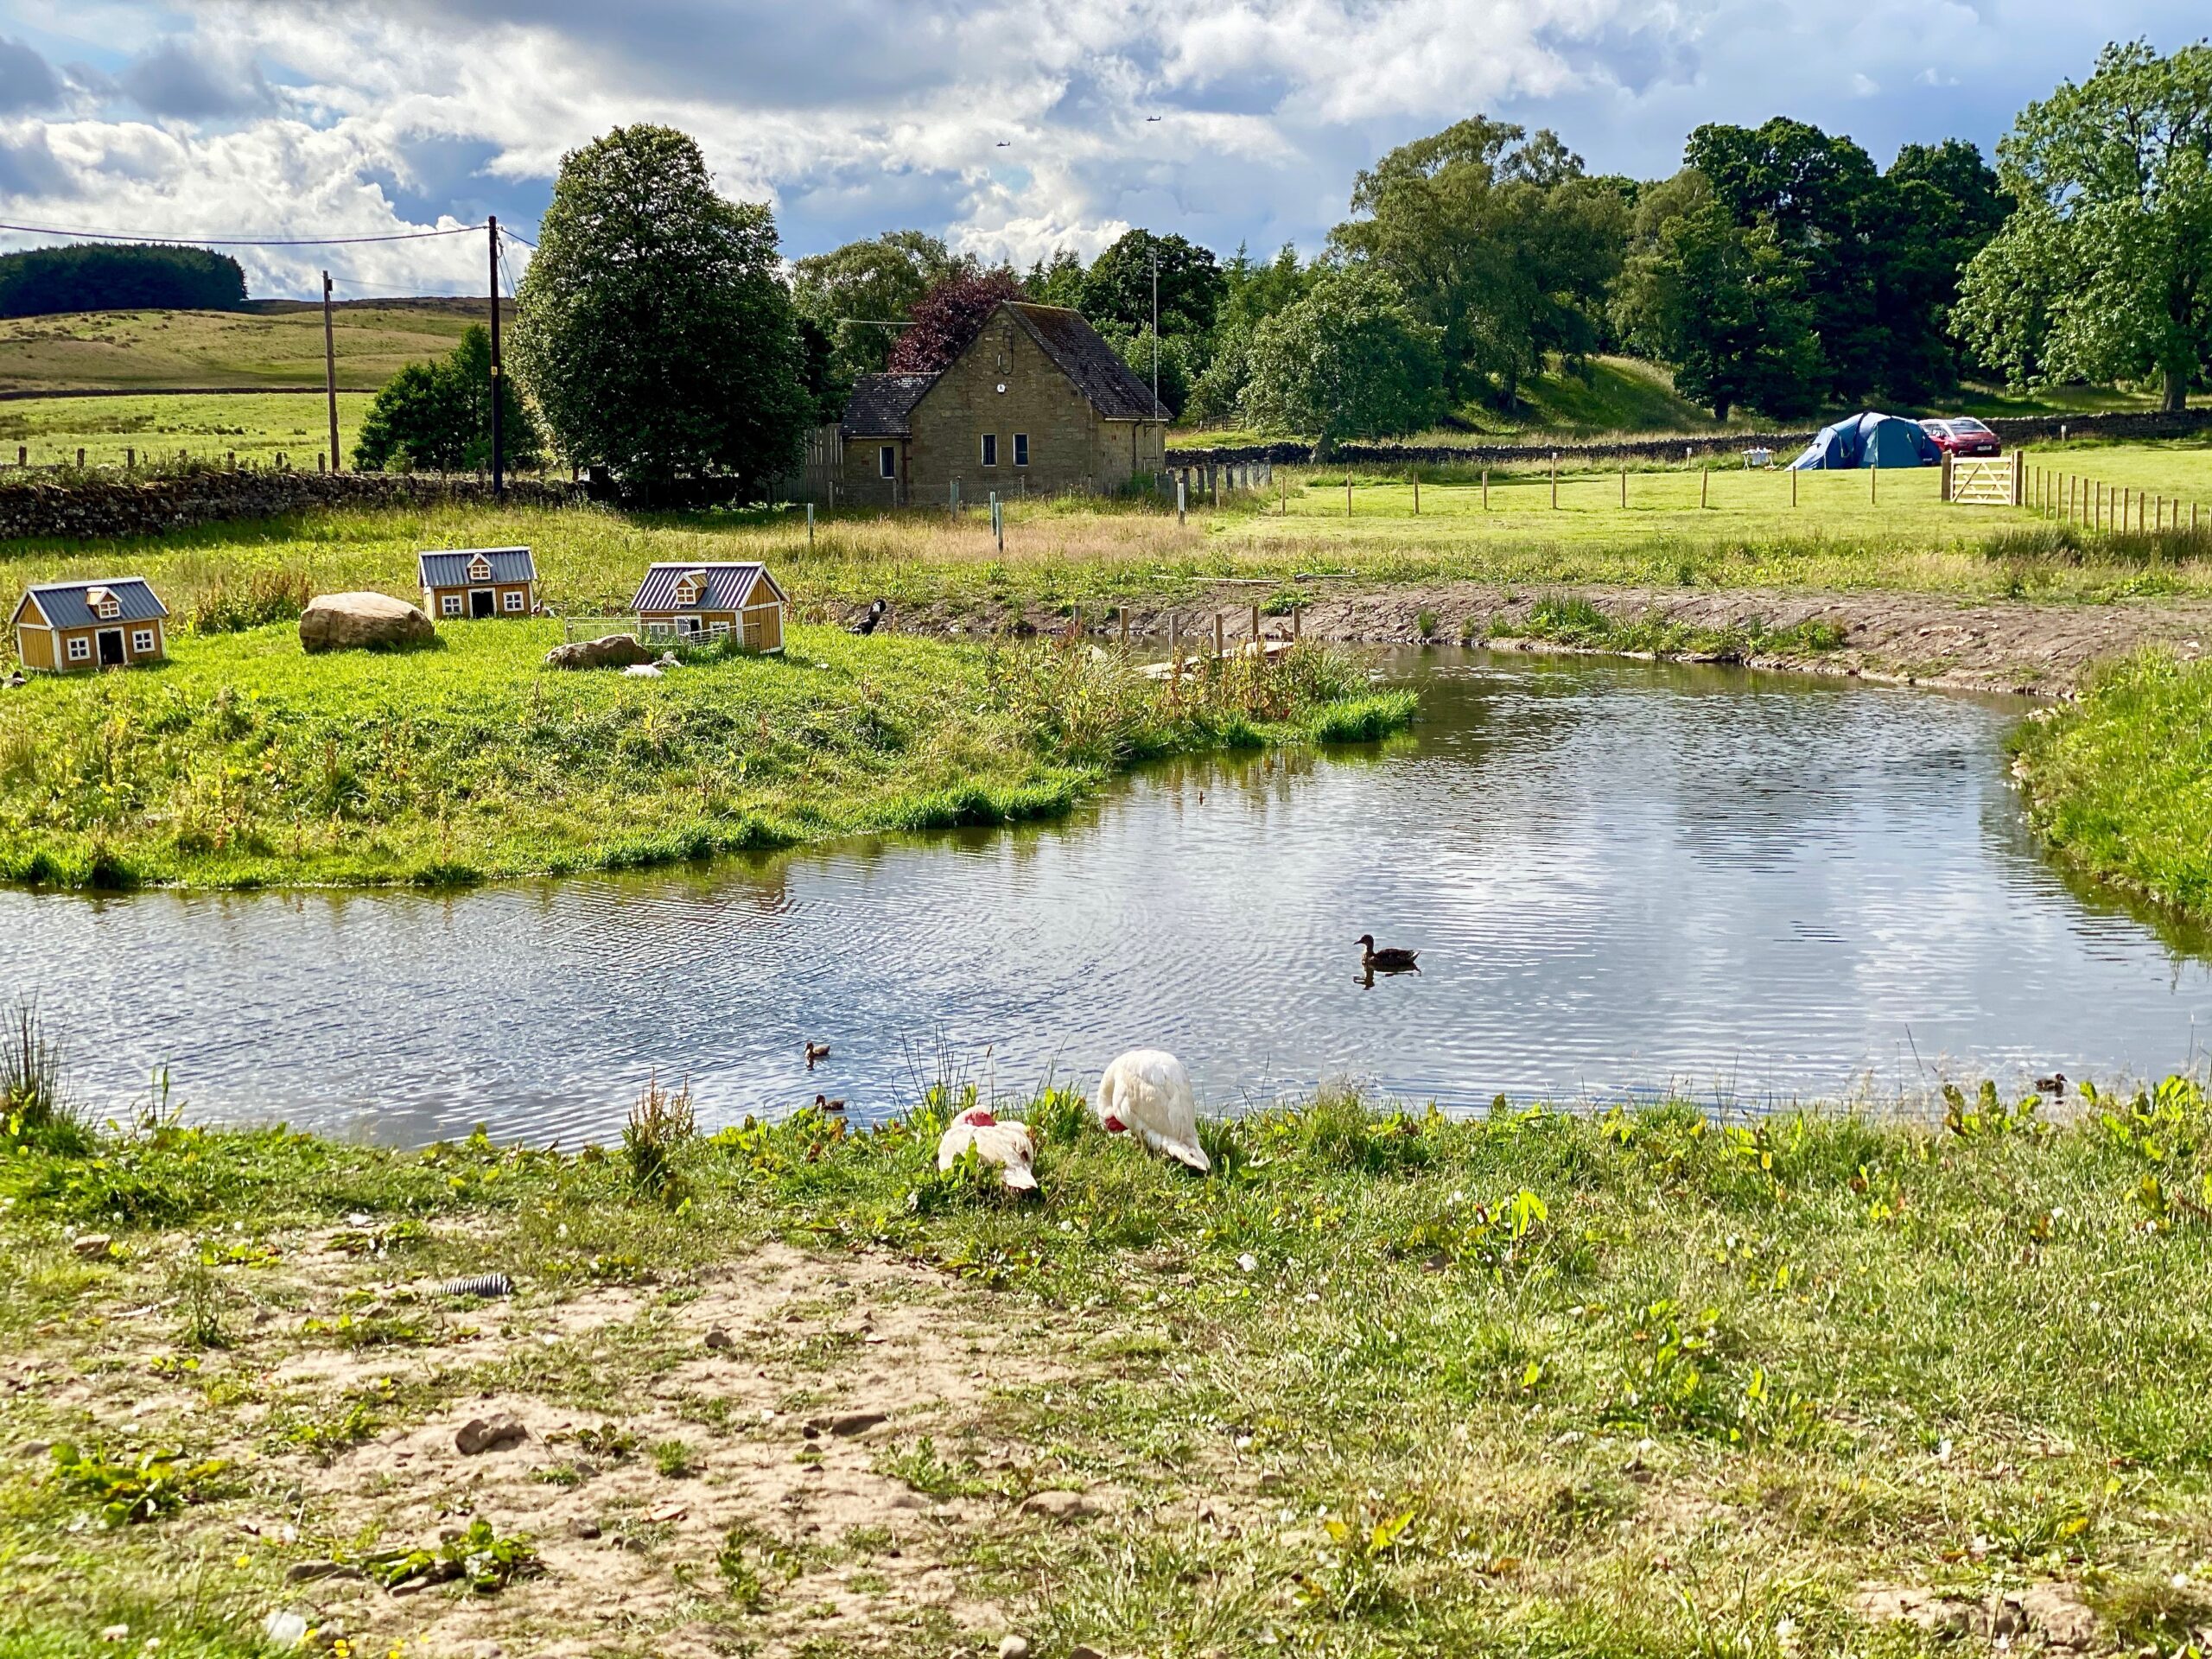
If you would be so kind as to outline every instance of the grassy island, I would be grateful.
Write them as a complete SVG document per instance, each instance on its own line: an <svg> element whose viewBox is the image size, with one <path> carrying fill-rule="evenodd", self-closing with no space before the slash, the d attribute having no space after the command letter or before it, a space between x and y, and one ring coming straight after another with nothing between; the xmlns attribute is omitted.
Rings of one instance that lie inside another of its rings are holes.
<svg viewBox="0 0 2212 1659"><path fill-rule="evenodd" d="M304 657L288 624L176 640L171 662L124 675L40 678L0 699L0 878L70 886L442 882L650 865L850 833L1001 823L1058 814L1114 772L1149 757L1210 747L1378 736L1411 718L1411 694L1376 692L1343 657L1308 647L1267 667L1231 659L1171 684L1144 677L1118 656L1079 645L975 645L795 626L783 658L703 652L657 678L541 668L557 622L448 623L434 650Z"/></svg>
<svg viewBox="0 0 2212 1659"><path fill-rule="evenodd" d="M1214 1174L1193 1179L1092 1128L1081 1099L1053 1093L1019 1107L1041 1138L1039 1197L1024 1203L931 1156L948 1101L865 1130L817 1115L698 1133L680 1096L641 1099L621 1147L563 1154L471 1140L413 1152L180 1124L151 1106L124 1132L18 1105L0 1179L0 1325L8 1346L0 1466L0 1650L15 1656L114 1652L256 1656L272 1618L337 1652L818 1655L988 1654L1010 1631L1041 1655L1148 1655L1880 1656L2201 1651L2211 1623L2212 1112L2190 1081L2152 1090L2063 1109L1955 1092L1940 1123L1817 1111L1722 1122L1683 1104L1447 1118L1332 1096L1207 1127Z"/></svg>

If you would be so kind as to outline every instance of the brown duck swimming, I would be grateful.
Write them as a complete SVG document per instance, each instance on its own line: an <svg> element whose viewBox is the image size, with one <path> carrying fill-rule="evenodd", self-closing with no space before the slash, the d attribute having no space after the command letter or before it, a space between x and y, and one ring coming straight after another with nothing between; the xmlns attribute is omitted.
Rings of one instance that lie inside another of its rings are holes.
<svg viewBox="0 0 2212 1659"><path fill-rule="evenodd" d="M1362 936L1359 941L1363 948L1363 967L1369 971L1395 972L1418 971L1418 951L1397 947L1376 948L1372 934Z"/></svg>

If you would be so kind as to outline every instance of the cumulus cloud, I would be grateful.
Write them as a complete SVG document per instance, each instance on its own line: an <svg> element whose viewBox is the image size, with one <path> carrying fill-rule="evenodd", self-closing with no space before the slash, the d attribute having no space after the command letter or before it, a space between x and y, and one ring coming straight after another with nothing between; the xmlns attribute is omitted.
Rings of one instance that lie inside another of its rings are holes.
<svg viewBox="0 0 2212 1659"><path fill-rule="evenodd" d="M898 0L402 0L343 10L292 0L0 0L0 22L29 36L0 41L0 123L17 120L0 161L0 205L24 218L43 200L97 203L101 227L171 233L369 234L499 215L527 234L563 154L620 123L664 121L696 135L726 192L772 203L793 256L899 226L936 230L962 248L1025 264L1061 244L1090 253L1133 224L1176 230L1215 247L1318 246L1344 209L1352 174L1388 148L1477 111L1555 129L1596 168L1651 176L1672 171L1692 126L1789 113L1854 136L1885 160L1898 142L1961 135L1989 147L2022 103L2084 68L2107 35L2194 39L2199 0L2113 0L2092 18L2059 0L2019 0L2000 22L1976 0L1870 0L1847 16L1821 0L953 0L929 7ZM335 259L361 285L474 287L481 253L432 241L330 253L243 251L256 292L312 291L321 263ZM1972 67L1963 87L1924 73L1929 63Z"/></svg>

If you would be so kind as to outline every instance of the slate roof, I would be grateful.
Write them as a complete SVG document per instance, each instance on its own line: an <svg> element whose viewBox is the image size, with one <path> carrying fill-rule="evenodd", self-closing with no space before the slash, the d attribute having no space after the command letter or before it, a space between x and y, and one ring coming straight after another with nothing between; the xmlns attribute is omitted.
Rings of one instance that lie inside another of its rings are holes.
<svg viewBox="0 0 2212 1659"><path fill-rule="evenodd" d="M143 578L130 576L35 585L29 588L16 607L11 624L21 621L24 610L34 597L48 623L58 628L75 628L159 620L169 615L165 606ZM105 588L118 601L120 613L112 619L96 616L86 597L92 588Z"/></svg>
<svg viewBox="0 0 2212 1659"><path fill-rule="evenodd" d="M845 436L906 435L909 431L908 416L915 403L935 382L937 375L874 373L858 377L840 429Z"/></svg>
<svg viewBox="0 0 2212 1659"><path fill-rule="evenodd" d="M630 607L635 613L671 612L682 608L706 611L734 611L745 607L758 584L764 582L777 599L787 601L787 596L759 562L691 563L658 563L650 567ZM687 574L696 574L704 578L699 600L691 607L679 607L673 598L678 581Z"/></svg>
<svg viewBox="0 0 2212 1659"><path fill-rule="evenodd" d="M469 586L468 567L480 552L491 569L491 582L501 584L518 584L536 581L534 561L528 547L424 551L418 554L418 580L423 588L461 588Z"/></svg>
<svg viewBox="0 0 2212 1659"><path fill-rule="evenodd" d="M1022 302L1006 302L1003 308L1013 314L1051 359L1104 417L1110 420L1166 420L1167 411L1153 398L1148 385L1120 359L1080 314L1071 309Z"/></svg>

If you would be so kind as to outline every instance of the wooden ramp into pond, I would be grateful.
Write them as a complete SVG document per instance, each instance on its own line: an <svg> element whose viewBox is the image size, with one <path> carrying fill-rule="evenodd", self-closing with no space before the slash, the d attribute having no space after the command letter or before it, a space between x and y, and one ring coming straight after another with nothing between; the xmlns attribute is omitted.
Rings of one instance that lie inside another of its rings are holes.
<svg viewBox="0 0 2212 1659"><path fill-rule="evenodd" d="M1260 658L1272 663L1291 652L1298 642L1288 638L1270 638L1243 640L1217 654L1233 658ZM1200 650L1185 658L1179 651L1169 660L1145 664L1137 671L1144 677L1159 680L1173 677L1217 655L1210 650ZM1201 645L1211 644L1201 635Z"/></svg>

